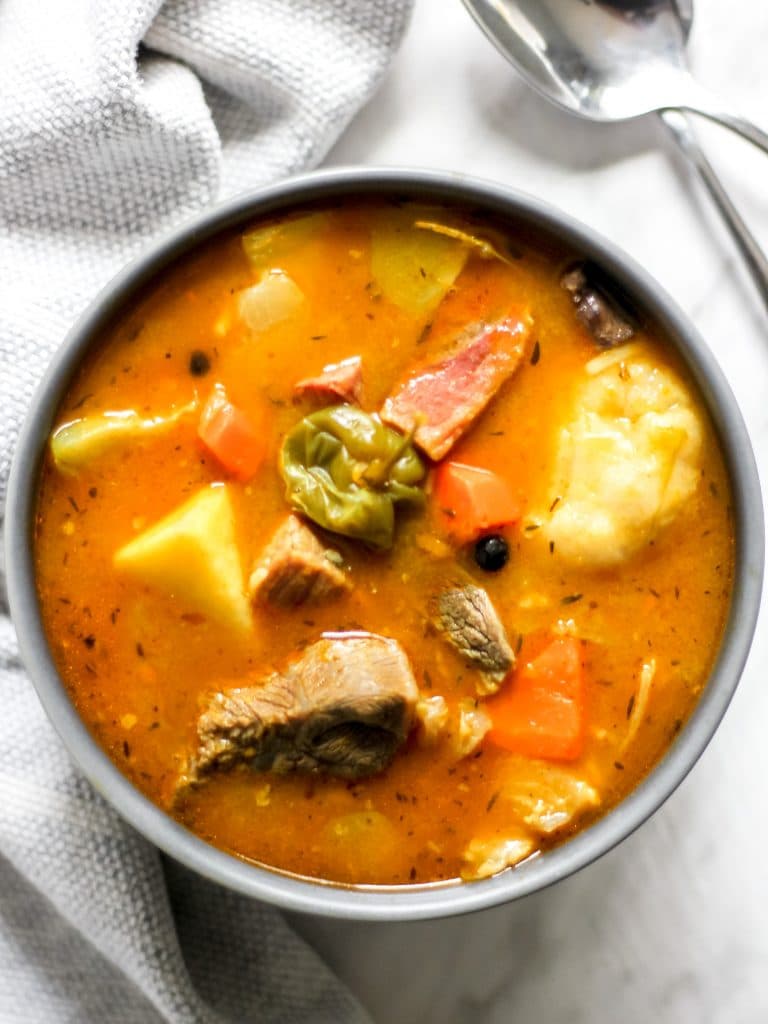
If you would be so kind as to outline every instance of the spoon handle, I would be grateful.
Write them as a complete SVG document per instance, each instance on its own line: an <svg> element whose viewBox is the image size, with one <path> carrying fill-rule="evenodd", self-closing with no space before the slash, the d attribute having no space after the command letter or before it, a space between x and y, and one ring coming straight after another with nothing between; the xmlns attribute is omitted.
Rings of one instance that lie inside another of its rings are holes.
<svg viewBox="0 0 768 1024"><path fill-rule="evenodd" d="M678 111L664 110L658 114L671 136L696 169L731 233L732 237L748 266L755 284L768 310L768 259L731 200L713 168L700 146L684 114Z"/></svg>
<svg viewBox="0 0 768 1024"><path fill-rule="evenodd" d="M665 109L683 109L707 118L741 135L763 151L768 153L768 133L747 119L724 109L716 97L700 86L689 74L685 73L683 94L678 102Z"/></svg>

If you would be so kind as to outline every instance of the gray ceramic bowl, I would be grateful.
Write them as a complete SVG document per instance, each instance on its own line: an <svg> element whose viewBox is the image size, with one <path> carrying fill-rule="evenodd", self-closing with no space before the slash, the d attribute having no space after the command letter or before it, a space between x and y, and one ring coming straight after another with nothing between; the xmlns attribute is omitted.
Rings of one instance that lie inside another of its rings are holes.
<svg viewBox="0 0 768 1024"><path fill-rule="evenodd" d="M54 359L34 399L15 453L7 502L7 573L12 616L18 633L23 659L45 708L70 753L97 789L136 829L168 854L216 882L291 910L350 919L403 920L445 916L489 907L535 892L589 864L630 834L666 800L692 767L711 738L733 694L749 650L759 606L764 556L762 505L753 454L741 415L720 369L696 330L663 289L624 253L586 227L536 199L499 185L449 174L401 170L345 169L307 175L237 198L198 216L130 265L97 298L69 334ZM107 323L170 263L221 230L312 201L384 195L451 201L551 234L600 264L662 328L682 355L700 389L720 437L731 480L736 541L734 596L719 656L699 705L666 756L630 796L594 825L557 849L492 879L466 884L413 885L395 888L349 887L303 880L243 862L204 843L144 797L118 770L89 734L70 701L51 658L42 627L35 590L31 540L39 466L58 405L82 357Z"/></svg>

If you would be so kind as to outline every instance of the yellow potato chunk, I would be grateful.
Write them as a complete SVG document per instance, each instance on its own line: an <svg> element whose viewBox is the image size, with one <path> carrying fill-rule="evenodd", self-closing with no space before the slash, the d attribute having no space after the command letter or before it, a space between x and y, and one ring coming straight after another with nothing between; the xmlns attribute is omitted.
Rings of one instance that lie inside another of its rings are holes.
<svg viewBox="0 0 768 1024"><path fill-rule="evenodd" d="M114 567L139 581L171 594L183 610L199 613L225 626L244 631L252 627L250 607L244 592L242 570L236 541L234 515L227 486L215 486L203 489L178 508L117 551L114 557Z"/></svg>
<svg viewBox="0 0 768 1024"><path fill-rule="evenodd" d="M636 357L629 351L626 360L616 360L592 373L577 396L575 417L561 431L552 488L552 512L542 532L566 561L596 568L617 565L645 547L694 493L699 478L702 426L686 389L673 372Z"/></svg>

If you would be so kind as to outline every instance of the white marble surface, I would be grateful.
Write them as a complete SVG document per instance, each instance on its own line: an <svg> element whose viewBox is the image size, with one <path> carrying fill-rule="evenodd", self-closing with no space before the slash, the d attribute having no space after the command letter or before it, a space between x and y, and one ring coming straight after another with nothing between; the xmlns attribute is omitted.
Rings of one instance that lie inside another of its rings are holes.
<svg viewBox="0 0 768 1024"><path fill-rule="evenodd" d="M296 925L331 961L379 1022L586 1024L757 1024L768 1020L768 643L764 613L741 687L718 734L688 780L649 823L613 853L571 879L526 901L461 919L410 925L350 925L302 919ZM418 0L410 33L385 85L333 152L331 163L406 164L455 169L503 181L537 194L601 230L640 260L691 315L721 361L746 418L764 481L768 465L768 319L706 199L668 147L654 117L618 126L595 126L567 117L530 92L473 25L458 0ZM737 109L768 126L768 5L754 0L698 0L690 53L698 76ZM768 158L719 129L705 131L707 146L750 224L768 249Z"/></svg>

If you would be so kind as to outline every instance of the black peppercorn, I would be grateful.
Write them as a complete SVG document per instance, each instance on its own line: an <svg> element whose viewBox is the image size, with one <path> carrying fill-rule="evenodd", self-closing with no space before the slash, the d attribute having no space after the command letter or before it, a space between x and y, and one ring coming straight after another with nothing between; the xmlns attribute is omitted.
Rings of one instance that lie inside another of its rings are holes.
<svg viewBox="0 0 768 1024"><path fill-rule="evenodd" d="M210 360L206 353L200 350L194 350L191 354L189 361L189 371L194 376L203 376L207 374L210 369Z"/></svg>
<svg viewBox="0 0 768 1024"><path fill-rule="evenodd" d="M503 536L492 534L481 537L477 542L474 551L475 561L481 569L490 572L500 571L507 563L509 556L508 544Z"/></svg>

